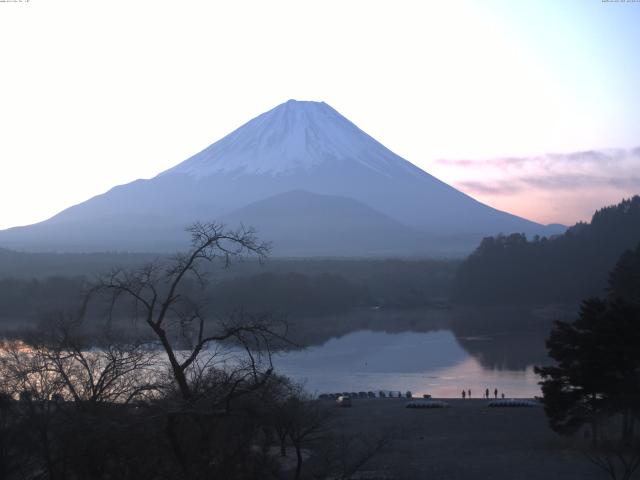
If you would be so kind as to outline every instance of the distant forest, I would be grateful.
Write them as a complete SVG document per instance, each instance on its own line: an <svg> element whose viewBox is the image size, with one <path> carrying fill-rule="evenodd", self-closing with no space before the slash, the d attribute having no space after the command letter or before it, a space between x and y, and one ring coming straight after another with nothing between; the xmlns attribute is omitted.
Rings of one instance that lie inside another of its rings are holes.
<svg viewBox="0 0 640 480"><path fill-rule="evenodd" d="M233 265L227 270L221 264L213 265L209 272L210 282L205 292L210 308L220 315L239 309L256 312L267 311L299 316L344 312L354 308L375 306L399 308L419 307L440 304L449 298L451 284L459 261L409 260L273 259L261 265L256 261L248 260ZM112 253L96 254L36 254L0 250L0 323L18 325L26 321L37 321L55 312L77 310L82 302L87 283L96 275L115 267L131 268L154 259L154 255Z"/></svg>
<svg viewBox="0 0 640 480"><path fill-rule="evenodd" d="M578 302L589 296L603 294L606 290L609 273L624 252L635 248L640 242L640 196L635 196L616 205L601 209L594 214L590 223L579 223L568 229L566 233L549 238L535 237L529 241L523 234L502 235L485 238L480 245L460 266L453 284L453 297L456 302L479 304L497 303L506 304L522 304L568 302Z"/></svg>
<svg viewBox="0 0 640 480"><path fill-rule="evenodd" d="M576 303L591 295L602 295L607 287L608 275L622 254L640 245L640 197L636 196L617 205L604 208L595 213L590 223L579 223L557 237L527 239L522 233L485 238L477 249L464 262L437 260L293 259L269 259L262 265L252 260L240 262L225 270L222 264L212 265L209 272L210 283L205 293L213 311L224 314L240 308L252 311L269 311L298 316L345 312L361 307L408 308L446 305L451 301L461 304L525 305L529 304ZM159 255L116 253L78 254L28 253L0 249L0 322L14 325L41 319L54 312L75 310L81 305L86 284L95 276L116 267L131 268L157 259Z"/></svg>

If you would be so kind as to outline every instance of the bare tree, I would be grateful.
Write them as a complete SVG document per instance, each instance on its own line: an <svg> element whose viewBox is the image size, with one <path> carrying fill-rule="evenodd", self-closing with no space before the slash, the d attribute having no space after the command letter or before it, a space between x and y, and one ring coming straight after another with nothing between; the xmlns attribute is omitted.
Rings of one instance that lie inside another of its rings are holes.
<svg viewBox="0 0 640 480"><path fill-rule="evenodd" d="M0 393L0 479L4 480L12 477L19 470L22 463L19 459L19 449L16 445L16 439L19 435L15 423L15 406L10 396L4 393Z"/></svg>
<svg viewBox="0 0 640 480"><path fill-rule="evenodd" d="M60 313L42 322L37 330L30 333L26 338L31 356L40 358L50 378L57 378L63 389L58 393L65 400L71 400L77 403L112 403L125 404L150 396L156 396L164 387L159 376L159 354L146 343L110 328L105 328L98 332L87 332L82 320L77 317Z"/></svg>
<svg viewBox="0 0 640 480"><path fill-rule="evenodd" d="M233 231L219 223L196 223L187 230L191 233L191 247L186 253L178 254L165 261L155 261L133 270L116 269L101 277L92 286L89 297L107 294L110 320L120 304L132 306L134 323L142 323L162 349L176 390L175 402L169 394L164 405L167 439L184 476L195 480L215 464L220 473L226 475L239 465L234 459L247 455L254 426L249 422L246 430L236 429L235 435L228 431L234 405L244 408L238 400L260 391L267 384L273 373L272 352L274 345L286 342L286 325L269 314L250 314L241 310L223 318L211 317L206 295L209 269L215 266L229 267L233 261L253 255L263 262L270 246L258 240L254 231L243 227ZM245 422L245 418L235 417L235 422ZM221 435L226 435L227 441L221 444Z"/></svg>
<svg viewBox="0 0 640 480"><path fill-rule="evenodd" d="M53 432L53 425L58 414L58 410L53 399L61 397L64 391L64 385L59 376L51 374L46 359L39 355L34 355L30 348L21 341L4 341L0 347L0 372L3 394L10 398L19 398L19 408L14 413L12 422L19 425L21 435L28 438L26 443L34 448L22 448L21 463L27 471L41 469L46 472L48 479L56 479L56 448Z"/></svg>
<svg viewBox="0 0 640 480"><path fill-rule="evenodd" d="M287 412L290 419L288 434L296 453L296 460L295 479L297 480L301 477L303 461L303 448L305 444L309 444L319 439L328 433L330 424L333 417L332 413L325 405L302 394L298 394L290 397L285 403L283 407Z"/></svg>
<svg viewBox="0 0 640 480"><path fill-rule="evenodd" d="M36 330L25 332L25 341L5 341L0 348L0 369L3 381L3 391L15 397L21 395L33 401L73 401L79 404L85 402L97 403L101 402L125 404L162 388L157 379L158 365L157 354L143 343L106 331L99 335L90 335L82 330L81 322L60 313L40 324Z"/></svg>
<svg viewBox="0 0 640 480"><path fill-rule="evenodd" d="M17 406L13 407L13 413L9 427L19 432L21 464L29 474L42 470L49 479L65 478L69 458L78 458L71 447L80 432L87 438L90 432L107 426L112 430L115 424L105 412L110 409L119 420L127 411L127 404L133 400L157 395L162 386L158 383L157 353L137 342L136 343L107 330L100 335L89 335L83 328L82 322L73 316L58 314L40 324L38 328L24 333L24 341L4 341L0 347L0 371L2 394L10 399L20 398ZM77 452L82 446L86 452L90 450L79 442L73 447ZM75 461L74 468L81 464Z"/></svg>
<svg viewBox="0 0 640 480"><path fill-rule="evenodd" d="M167 357L173 377L183 400L193 400L195 383L189 379L195 371L203 374L203 366L212 367L211 358L203 363L200 355L210 344L231 341L241 346L248 362L238 366L236 373L226 381L234 392L250 375L257 381L262 360L267 360L266 374L271 372L270 351L271 340L282 336L276 332L278 327L269 315L248 315L240 313L227 319L214 322L207 317L204 302L187 293L183 287L190 281L194 281L203 289L207 282L207 274L203 265L220 260L225 268L235 259L254 254L261 262L266 257L270 245L259 241L252 229L229 230L221 223L196 223L187 230L191 233L191 247L188 252L176 255L167 263L153 262L132 271L117 269L98 279L91 292L109 292L112 307L120 299L125 298L134 304L137 318L141 319L149 328L162 347ZM173 334L179 334L183 349L179 349L172 339ZM268 353L266 357L253 355L257 352Z"/></svg>
<svg viewBox="0 0 640 480"><path fill-rule="evenodd" d="M630 420L626 414L620 414L612 415L604 413L595 417L593 421L593 431L599 435L592 434L593 438L582 450L587 459L607 474L613 480L630 480L640 467L640 438L633 428L629 428Z"/></svg>
<svg viewBox="0 0 640 480"><path fill-rule="evenodd" d="M3 392L14 398L19 397L22 401L46 402L63 395L65 388L63 380L57 375L52 374L52 369L46 358L38 354L22 341L3 341L0 347L0 368Z"/></svg>
<svg viewBox="0 0 640 480"><path fill-rule="evenodd" d="M79 315L54 315L21 341L0 344L0 392L23 401L8 400L12 426L25 433L25 445L7 450L4 440L3 407L0 397L0 471L9 471L19 464L28 477L35 473L50 480L69 478L183 478L191 480L214 478L279 478L283 464L272 452L275 430L283 452L288 444L296 451L295 479L302 478L303 461L330 458L327 471L337 472L343 479L362 466L374 451L366 448L324 449L323 445L336 445L330 430L331 412L320 403L306 396L301 387L273 373L272 353L276 347L291 345L286 338L286 324L268 314L250 314L241 310L223 318L211 317L205 291L208 267L219 260L225 269L234 260L253 254L263 261L269 246L258 241L252 230L229 231L222 224L195 224L190 230L193 239L190 251L131 270L118 269L100 277L92 286ZM114 323L115 314L129 313L120 306L132 307L133 331L141 323L147 336L125 335ZM107 300L108 321L105 325L88 323L89 301L98 297ZM147 399L143 407L127 405L138 399ZM357 454L339 457L348 449ZM12 412L12 402L18 405Z"/></svg>

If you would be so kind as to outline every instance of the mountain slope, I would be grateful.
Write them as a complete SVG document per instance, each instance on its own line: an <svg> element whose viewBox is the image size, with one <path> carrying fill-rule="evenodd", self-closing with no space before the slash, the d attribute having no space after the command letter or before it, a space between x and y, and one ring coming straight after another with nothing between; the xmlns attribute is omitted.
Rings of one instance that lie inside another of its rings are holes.
<svg viewBox="0 0 640 480"><path fill-rule="evenodd" d="M400 250L409 255L424 253L427 241L426 235L417 232L355 200L344 197L321 195L299 190L276 195L251 204L222 217L223 222L232 225L242 223L255 227L262 238L268 238L273 244L273 254L277 256L309 255L318 256L371 256L392 255Z"/></svg>
<svg viewBox="0 0 640 480"><path fill-rule="evenodd" d="M174 249L184 245L183 228L196 219L205 220L223 217L245 206L282 193L298 190L319 194L351 198L408 227L434 237L447 237L439 245L431 242L423 254L437 254L448 249L451 241L469 251L484 236L501 232L521 232L529 234L554 233L558 231L486 206L440 181L395 154L365 133L325 103L289 101L257 117L191 158L149 180L139 180L123 185L63 211L45 222L0 232L0 246L23 249L76 251L117 250L141 251ZM397 255L406 255L404 248L390 246Z"/></svg>
<svg viewBox="0 0 640 480"><path fill-rule="evenodd" d="M486 206L435 178L389 150L324 102L300 102L291 100L259 116L201 152L163 173L159 177L184 175L218 192L216 206L224 209L237 203L253 201L277 193L298 189L319 193L352 197L412 227L433 233L490 233L520 231L527 233L546 233L546 229L537 224Z"/></svg>

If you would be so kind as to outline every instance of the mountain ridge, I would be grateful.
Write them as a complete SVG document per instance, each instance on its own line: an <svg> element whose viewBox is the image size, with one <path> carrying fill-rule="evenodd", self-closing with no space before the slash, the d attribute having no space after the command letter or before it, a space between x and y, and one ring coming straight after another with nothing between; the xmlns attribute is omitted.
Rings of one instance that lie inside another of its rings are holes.
<svg viewBox="0 0 640 480"><path fill-rule="evenodd" d="M141 251L172 250L185 245L183 229L195 220L211 220L228 217L241 208L283 193L302 190L312 194L350 198L416 232L418 237L441 238L440 245L435 241L425 242L423 254L429 256L451 251L451 241L460 255L470 252L484 236L512 232L546 235L559 231L557 227L546 227L485 205L441 181L392 152L324 102L301 102L292 100L276 107L248 122L195 155L152 178L114 187L107 192L64 210L48 220L29 226L0 231L0 246L21 249L67 251ZM389 239L389 251L398 256L408 255L406 250ZM331 219L317 212L317 221L329 225ZM297 253L304 256L304 249L296 248ZM345 244L345 251L354 249Z"/></svg>

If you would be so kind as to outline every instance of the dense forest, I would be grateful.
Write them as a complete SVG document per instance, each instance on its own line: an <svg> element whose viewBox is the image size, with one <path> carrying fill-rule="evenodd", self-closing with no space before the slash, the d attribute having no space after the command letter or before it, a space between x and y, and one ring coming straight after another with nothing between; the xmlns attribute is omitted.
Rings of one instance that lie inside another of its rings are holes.
<svg viewBox="0 0 640 480"><path fill-rule="evenodd" d="M95 274L114 267L129 267L153 260L159 256L156 254L135 254L116 252L88 253L39 253L16 251L0 247L0 278L21 278L74 277Z"/></svg>
<svg viewBox="0 0 640 480"><path fill-rule="evenodd" d="M465 303L512 303L523 304L563 302L578 302L585 297L602 294L607 286L608 273L624 251L634 248L640 243L640 196L635 196L616 205L601 209L594 214L590 223L579 223L568 229L565 234L549 238L534 237L531 241L521 234L485 238L477 249L461 265L454 281L453 290L454 300Z"/></svg>
<svg viewBox="0 0 640 480"><path fill-rule="evenodd" d="M211 305L219 315L239 309L254 311L267 311L290 315L314 315L343 312L363 306L390 307L418 307L440 304L449 297L451 283L458 264L454 262L427 260L404 261L400 260L356 260L270 259L261 265L256 261L239 262L227 270L217 263L206 268L210 281L205 293ZM111 270L114 266L131 268L155 259L152 255L132 255L115 253L93 254L33 254L0 250L0 321L5 325L17 326L27 321L37 321L59 311L75 311L82 304L87 284L98 274ZM184 288L192 288L186 281Z"/></svg>
<svg viewBox="0 0 640 480"><path fill-rule="evenodd" d="M215 263L207 267L210 280L207 294L218 313L224 314L239 308L255 311L275 311L286 314L309 315L343 312L360 307L420 307L445 304L451 297L456 304L519 304L576 303L588 296L602 294L606 288L609 273L622 253L640 244L640 196L596 211L590 223L579 223L557 237L527 239L522 233L485 238L475 252L463 262L437 260L291 259L268 259L263 265L256 261L239 262L229 269ZM148 254L104 253L88 254L26 253L0 249L0 321L4 323L20 323L45 317L54 311L71 310L81 304L86 283L96 275L116 267L130 268L144 263L170 257Z"/></svg>

